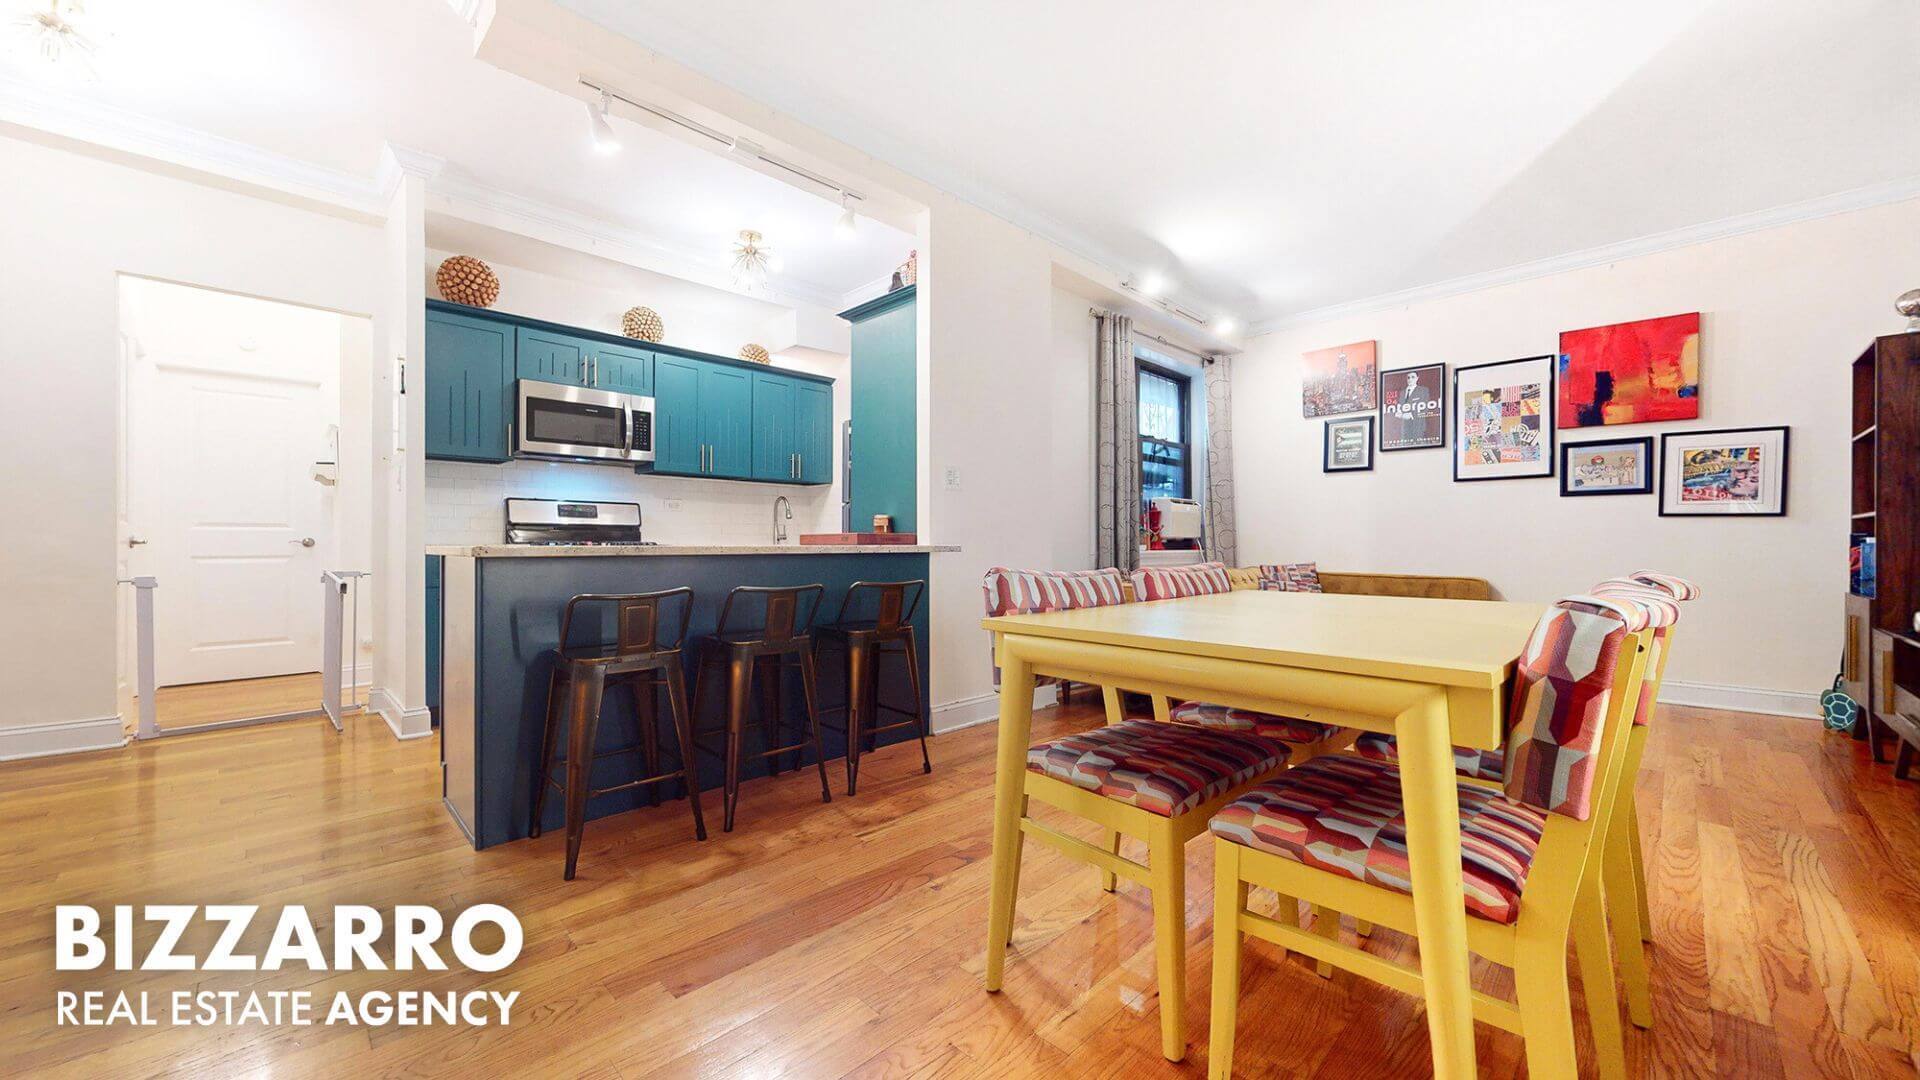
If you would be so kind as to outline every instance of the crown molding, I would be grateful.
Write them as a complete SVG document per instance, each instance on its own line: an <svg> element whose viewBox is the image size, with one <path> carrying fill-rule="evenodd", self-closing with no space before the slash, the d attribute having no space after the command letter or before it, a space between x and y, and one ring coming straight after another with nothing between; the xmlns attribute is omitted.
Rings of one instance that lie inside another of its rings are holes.
<svg viewBox="0 0 1920 1080"><path fill-rule="evenodd" d="M458 17L471 28L476 28L480 25L485 9L489 6L486 0L447 0L448 4Z"/></svg>
<svg viewBox="0 0 1920 1080"><path fill-rule="evenodd" d="M1644 256L1920 197L1920 176L1910 176L1868 186L1551 257L1313 309L1255 323L1248 329L1249 338L1282 330L1464 294Z"/></svg>
<svg viewBox="0 0 1920 1080"><path fill-rule="evenodd" d="M384 141L373 184L384 198L389 198L405 177L417 177L429 183L444 172L447 164L444 158Z"/></svg>
<svg viewBox="0 0 1920 1080"><path fill-rule="evenodd" d="M379 217L384 208L378 187L364 177L291 158L247 144L106 105L76 100L14 77L0 77L0 123L28 128L234 182L310 200L360 216Z"/></svg>

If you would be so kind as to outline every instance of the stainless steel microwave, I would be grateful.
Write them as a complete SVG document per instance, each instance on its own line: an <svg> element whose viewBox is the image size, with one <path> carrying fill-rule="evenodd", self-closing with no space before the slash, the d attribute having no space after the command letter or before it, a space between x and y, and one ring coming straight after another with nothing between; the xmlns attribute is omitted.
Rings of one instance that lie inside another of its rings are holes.
<svg viewBox="0 0 1920 1080"><path fill-rule="evenodd" d="M518 381L515 456L604 463L653 462L653 397L529 380Z"/></svg>

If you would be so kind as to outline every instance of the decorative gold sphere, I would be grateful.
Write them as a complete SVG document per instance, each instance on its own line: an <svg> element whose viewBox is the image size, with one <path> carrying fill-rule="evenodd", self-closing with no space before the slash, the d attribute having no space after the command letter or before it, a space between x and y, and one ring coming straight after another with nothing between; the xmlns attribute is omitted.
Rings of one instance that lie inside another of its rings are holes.
<svg viewBox="0 0 1920 1080"><path fill-rule="evenodd" d="M627 337L652 343L659 343L664 338L664 324L659 314L652 309L642 306L637 306L628 309L622 316L622 332Z"/></svg>
<svg viewBox="0 0 1920 1080"><path fill-rule="evenodd" d="M740 359L762 364L769 364L771 359L769 351L764 347L755 343L749 343L742 346L739 353Z"/></svg>
<svg viewBox="0 0 1920 1080"><path fill-rule="evenodd" d="M435 283L441 296L448 301L483 308L489 307L498 299L500 284L498 277L489 265L477 258L465 255L455 255L444 260L436 270Z"/></svg>

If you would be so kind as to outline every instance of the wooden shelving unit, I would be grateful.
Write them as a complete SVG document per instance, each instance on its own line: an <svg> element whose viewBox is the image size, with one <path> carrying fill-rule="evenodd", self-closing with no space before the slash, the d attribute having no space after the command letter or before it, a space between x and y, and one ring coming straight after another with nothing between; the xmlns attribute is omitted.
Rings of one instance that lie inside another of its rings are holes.
<svg viewBox="0 0 1920 1080"><path fill-rule="evenodd" d="M1874 538L1876 573L1873 596L1848 593L1843 673L1849 693L1867 706L1867 722L1856 727L1855 737L1869 739L1875 760L1883 760L1883 745L1897 741L1896 775L1905 777L1914 761L1920 759L1920 635L1913 622L1920 609L1920 332L1879 337L1851 365L1852 399L1850 543L1861 534Z"/></svg>

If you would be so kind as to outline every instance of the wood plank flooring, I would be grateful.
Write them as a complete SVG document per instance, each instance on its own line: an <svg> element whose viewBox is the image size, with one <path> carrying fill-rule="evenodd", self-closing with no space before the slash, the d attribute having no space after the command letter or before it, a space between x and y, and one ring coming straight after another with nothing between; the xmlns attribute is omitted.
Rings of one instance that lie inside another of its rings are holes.
<svg viewBox="0 0 1920 1080"><path fill-rule="evenodd" d="M318 709L321 695L321 677L318 671L241 680L162 687L155 691L157 724L163 729L203 723ZM132 730L137 712L129 714L128 730Z"/></svg>
<svg viewBox="0 0 1920 1080"><path fill-rule="evenodd" d="M1207 845L1189 846L1190 1059L1176 1066L1159 1058L1150 912L1142 888L1100 893L1095 872L1030 844L1004 993L981 991L993 728L981 727L937 738L931 777L906 745L863 761L861 795L822 805L810 771L746 785L738 831L695 844L683 801L590 823L577 882L562 882L560 835L473 853L441 809L434 741L397 744L376 718L352 717L343 737L316 720L174 739L115 752L0 765L0 1040L7 1072L98 1077L184 1072L200 1076L489 1075L920 1077L1200 1076L1205 1071L1211 871ZM1854 743L1801 720L1663 708L1639 785L1652 892L1654 1029L1627 1032L1637 1076L1912 1077L1920 1038L1920 784L1896 782ZM503 973L53 973L52 905L164 902L334 905L432 903L451 911L482 900L509 905L527 929L522 958ZM1239 1074L1289 1077L1421 1076L1431 1071L1418 1002L1339 972L1329 981L1256 941L1245 963ZM60 1028L52 1023L57 988L366 989L519 990L511 1027ZM1477 1037L1483 1076L1525 1075L1518 1039L1482 1026ZM1078 703L1036 719L1042 736L1098 724L1097 707ZM1411 944L1382 929L1368 947L1406 960ZM1483 990L1511 993L1507 972L1486 966L1475 977Z"/></svg>

